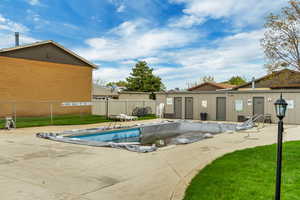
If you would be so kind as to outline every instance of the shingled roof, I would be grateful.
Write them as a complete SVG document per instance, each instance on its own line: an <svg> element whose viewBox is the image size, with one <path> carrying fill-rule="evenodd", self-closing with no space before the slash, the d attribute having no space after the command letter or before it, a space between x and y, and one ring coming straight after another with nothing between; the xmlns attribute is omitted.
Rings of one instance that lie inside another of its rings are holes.
<svg viewBox="0 0 300 200"><path fill-rule="evenodd" d="M33 47L47 44L51 44L61 49L71 55L75 57L84 63L93 68L97 68L98 67L94 64L90 62L82 57L78 55L72 51L53 41L51 40L47 40L45 41L35 42L35 43L23 45L13 47L9 48L6 48L0 49L0 55L1 57L1 53L14 51L22 49L29 48Z"/></svg>
<svg viewBox="0 0 300 200"><path fill-rule="evenodd" d="M204 86L208 85L212 86L216 88L216 90L225 89L231 89L237 86L229 84L223 83L207 82L204 83L200 84L195 86L188 89L188 91L193 91L199 89Z"/></svg>
<svg viewBox="0 0 300 200"><path fill-rule="evenodd" d="M284 69L282 70L273 72L264 76L254 80L255 86L259 81L270 80L275 79L274 82L269 84L268 87L272 89L289 88L299 88L300 84L300 72L288 69ZM252 85L252 81L251 81L244 84L237 86L232 89L236 90L237 89L250 87ZM278 76L285 73L289 73L290 75L283 80L277 80L274 78L280 77Z"/></svg>

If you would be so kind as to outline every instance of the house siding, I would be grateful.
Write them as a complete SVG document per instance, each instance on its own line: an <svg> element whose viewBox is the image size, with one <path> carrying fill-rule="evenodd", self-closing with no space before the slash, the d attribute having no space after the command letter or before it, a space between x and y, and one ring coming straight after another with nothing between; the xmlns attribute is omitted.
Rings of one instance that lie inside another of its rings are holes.
<svg viewBox="0 0 300 200"><path fill-rule="evenodd" d="M272 123L277 122L277 118L275 112L274 106L274 102L279 98L281 92L283 92L283 97L287 100L294 100L294 109L288 109L286 116L284 119L285 122L291 124L300 124L300 115L299 111L300 103L300 90L295 91L255 91L243 92L239 91L233 92L216 92L188 93L190 92L182 93L171 93L157 94L157 100L161 103L165 103L165 113L174 113L174 105L168 105L166 100L167 98L182 97L182 98L189 97L193 97L194 120L199 120L201 112L208 112L208 120L216 120L216 101L217 97L226 97L226 121L237 121L238 115L253 115L253 103L250 105L247 103L249 99L253 101L253 97L264 97L264 114L271 114L272 118ZM235 100L242 100L243 104L243 110L238 113L235 109ZM181 119L184 119L185 109L184 101L183 100L182 111L182 115ZM205 108L201 106L203 100L207 101L207 107Z"/></svg>

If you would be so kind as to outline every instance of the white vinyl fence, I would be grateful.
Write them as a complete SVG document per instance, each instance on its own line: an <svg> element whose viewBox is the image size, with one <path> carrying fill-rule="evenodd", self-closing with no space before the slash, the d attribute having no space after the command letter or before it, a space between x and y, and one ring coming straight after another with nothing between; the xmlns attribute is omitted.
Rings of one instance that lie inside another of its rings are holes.
<svg viewBox="0 0 300 200"><path fill-rule="evenodd" d="M108 100L93 100L92 105L92 114L95 115L101 115L105 116L122 114L133 115L133 112L135 108L146 108L150 111L149 114L156 114L156 108L158 104L155 100L118 100L110 99Z"/></svg>

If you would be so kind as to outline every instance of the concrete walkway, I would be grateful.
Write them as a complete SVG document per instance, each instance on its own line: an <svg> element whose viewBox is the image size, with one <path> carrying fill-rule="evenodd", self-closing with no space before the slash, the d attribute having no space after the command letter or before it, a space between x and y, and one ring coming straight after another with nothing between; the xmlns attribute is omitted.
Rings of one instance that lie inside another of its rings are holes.
<svg viewBox="0 0 300 200"><path fill-rule="evenodd" d="M178 146L170 146L152 153L142 154L109 148L101 148L84 146L62 143L36 138L35 133L43 131L56 131L103 126L103 124L92 125L53 127L27 128L10 131L0 131L0 189L1 199L10 200L107 200L178 200L182 199L186 187L193 176L203 167L218 157L226 153L245 148L275 143L277 130L276 125L269 125L258 132L254 130L230 134L226 133L218 135L214 138L201 141L193 144ZM286 129L285 140L300 140L300 126L288 125Z"/></svg>

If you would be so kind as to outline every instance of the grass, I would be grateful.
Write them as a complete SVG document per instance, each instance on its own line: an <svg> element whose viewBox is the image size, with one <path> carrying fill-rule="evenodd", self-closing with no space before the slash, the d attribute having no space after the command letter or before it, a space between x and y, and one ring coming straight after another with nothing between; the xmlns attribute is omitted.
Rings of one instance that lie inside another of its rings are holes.
<svg viewBox="0 0 300 200"><path fill-rule="evenodd" d="M274 200L275 184L276 156L276 145L267 146L259 147L234 152L226 155L216 160L202 170L194 177L186 191L184 200L259 200ZM300 142L288 142L284 144L283 152L282 191L282 200L300 200Z"/></svg>
<svg viewBox="0 0 300 200"><path fill-rule="evenodd" d="M53 123L51 123L51 121L50 117L19 117L18 116L16 126L17 124L17 128L32 127L42 126L57 125L73 125L92 124L97 123L110 122L114 120L105 119L107 118L105 116L87 115L81 115L83 116L75 115L63 115L61 116L54 116L53 119ZM143 117L139 117L138 120L145 120L154 119L157 117L154 115L148 115ZM4 128L5 120L1 118L0 123L0 128Z"/></svg>
<svg viewBox="0 0 300 200"><path fill-rule="evenodd" d="M155 114L148 114L150 115L146 115L138 118L138 120L148 120L157 118Z"/></svg>

